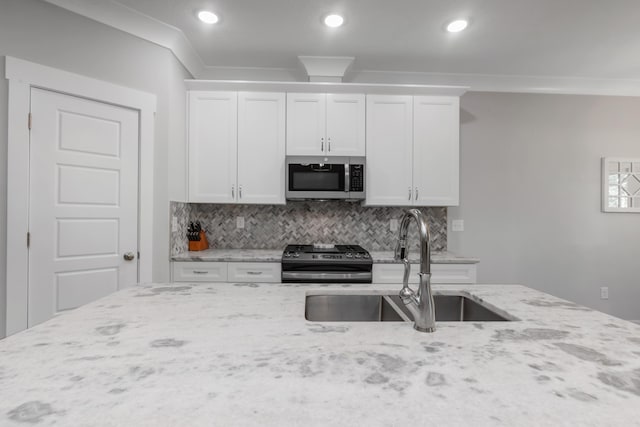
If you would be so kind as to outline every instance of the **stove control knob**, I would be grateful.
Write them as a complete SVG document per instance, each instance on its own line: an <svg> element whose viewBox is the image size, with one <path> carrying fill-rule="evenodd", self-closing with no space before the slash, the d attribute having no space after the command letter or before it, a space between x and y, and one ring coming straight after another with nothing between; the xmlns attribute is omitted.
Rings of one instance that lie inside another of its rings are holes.
<svg viewBox="0 0 640 427"><path fill-rule="evenodd" d="M296 252L296 253L293 254L294 259L295 258L299 258L300 254Z"/></svg>
<svg viewBox="0 0 640 427"><path fill-rule="evenodd" d="M350 252L347 252L346 255L347 258L352 258L353 256L354 255Z"/></svg>
<svg viewBox="0 0 640 427"><path fill-rule="evenodd" d="M371 256L367 253L365 253L364 255L363 253L363 258L368 258Z"/></svg>
<svg viewBox="0 0 640 427"><path fill-rule="evenodd" d="M356 253L355 257L358 258L362 258L362 254L358 253Z"/></svg>

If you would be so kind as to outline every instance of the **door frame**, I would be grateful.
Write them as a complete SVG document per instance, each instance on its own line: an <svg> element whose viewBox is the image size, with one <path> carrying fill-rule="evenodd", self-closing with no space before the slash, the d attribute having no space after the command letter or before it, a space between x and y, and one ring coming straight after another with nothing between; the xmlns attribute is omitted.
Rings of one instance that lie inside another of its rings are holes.
<svg viewBox="0 0 640 427"><path fill-rule="evenodd" d="M30 134L28 123L31 89L37 88L136 110L139 114L138 250L143 256L138 259L138 282L152 282L153 215L153 169L154 133L156 106L156 95L12 57L6 56L5 78L9 81L8 96L7 211L6 300L6 336L28 328L28 265L29 253L26 243L29 221L29 166L30 152L29 148Z"/></svg>

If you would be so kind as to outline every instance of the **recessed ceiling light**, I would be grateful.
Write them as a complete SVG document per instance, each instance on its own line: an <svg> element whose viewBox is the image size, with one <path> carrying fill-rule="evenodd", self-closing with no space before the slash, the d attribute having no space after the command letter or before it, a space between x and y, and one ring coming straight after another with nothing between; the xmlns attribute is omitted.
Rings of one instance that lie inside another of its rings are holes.
<svg viewBox="0 0 640 427"><path fill-rule="evenodd" d="M218 16L214 13L209 11L203 11L205 10L198 12L197 17L203 22L209 24L214 24L218 22L219 20Z"/></svg>
<svg viewBox="0 0 640 427"><path fill-rule="evenodd" d="M344 23L344 19L342 16L335 14L330 14L325 17L324 20L325 25L332 28L339 27Z"/></svg>
<svg viewBox="0 0 640 427"><path fill-rule="evenodd" d="M458 32L462 31L467 28L468 24L468 20L459 19L461 20L455 20L449 23L446 28L448 32Z"/></svg>

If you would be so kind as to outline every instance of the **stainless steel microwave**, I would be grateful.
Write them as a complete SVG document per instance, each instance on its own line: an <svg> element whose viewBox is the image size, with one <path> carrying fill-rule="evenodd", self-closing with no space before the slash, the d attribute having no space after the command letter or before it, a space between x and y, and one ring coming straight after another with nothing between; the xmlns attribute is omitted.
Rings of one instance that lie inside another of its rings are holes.
<svg viewBox="0 0 640 427"><path fill-rule="evenodd" d="M290 200L325 199L342 199L359 200L365 198L365 157L336 157L314 156L286 156L286 198Z"/></svg>

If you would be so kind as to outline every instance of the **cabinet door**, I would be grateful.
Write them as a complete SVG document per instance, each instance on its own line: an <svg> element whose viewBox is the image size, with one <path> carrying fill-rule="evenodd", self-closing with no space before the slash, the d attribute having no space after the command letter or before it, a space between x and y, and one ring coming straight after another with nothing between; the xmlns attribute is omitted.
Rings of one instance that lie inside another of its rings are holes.
<svg viewBox="0 0 640 427"><path fill-rule="evenodd" d="M326 99L326 154L340 156L365 156L365 98L364 94L327 94Z"/></svg>
<svg viewBox="0 0 640 427"><path fill-rule="evenodd" d="M459 204L459 97L431 96L414 97L414 149L413 174L415 204L423 206L455 206Z"/></svg>
<svg viewBox="0 0 640 427"><path fill-rule="evenodd" d="M189 202L201 202L227 203L235 201L235 192L237 164L237 92L190 91L189 96L188 154L189 162Z"/></svg>
<svg viewBox="0 0 640 427"><path fill-rule="evenodd" d="M289 93L287 96L287 117L286 121L287 133L287 142L286 151L287 155L324 155L326 148L325 134L326 114L326 94L309 94Z"/></svg>
<svg viewBox="0 0 640 427"><path fill-rule="evenodd" d="M406 206L412 204L412 134L413 100L411 96L368 95L367 99L366 118L366 155L367 159L366 176L366 205L393 205Z"/></svg>
<svg viewBox="0 0 640 427"><path fill-rule="evenodd" d="M285 93L239 92L238 100L238 203L273 204L285 204Z"/></svg>

